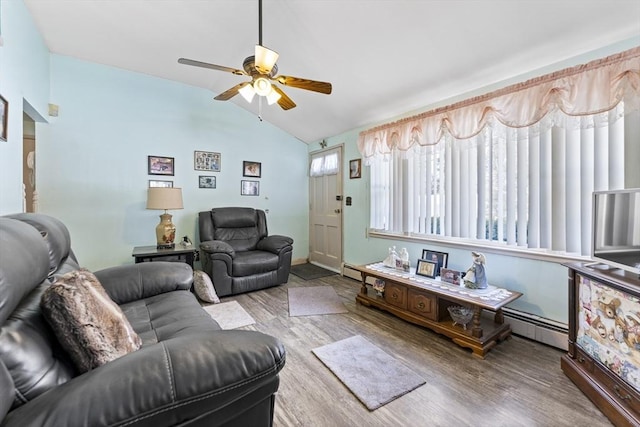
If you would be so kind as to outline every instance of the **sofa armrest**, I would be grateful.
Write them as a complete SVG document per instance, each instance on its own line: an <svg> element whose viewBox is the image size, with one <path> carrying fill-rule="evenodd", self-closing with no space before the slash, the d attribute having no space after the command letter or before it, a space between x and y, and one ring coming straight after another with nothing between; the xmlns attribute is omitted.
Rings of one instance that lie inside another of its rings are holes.
<svg viewBox="0 0 640 427"><path fill-rule="evenodd" d="M189 290L193 282L193 270L188 264L173 262L148 262L107 268L94 273L111 298L119 305L124 303L149 297L163 293L179 290Z"/></svg>
<svg viewBox="0 0 640 427"><path fill-rule="evenodd" d="M235 255L235 250L226 242L219 240L209 240L211 241L200 242L200 249L207 253L213 254L214 253L223 253L227 254L233 258Z"/></svg>
<svg viewBox="0 0 640 427"><path fill-rule="evenodd" d="M257 243L257 249L259 250L268 251L277 254L284 249L291 246L293 244L293 240L290 237L278 235L271 235L264 238Z"/></svg>
<svg viewBox="0 0 640 427"><path fill-rule="evenodd" d="M73 379L9 413L3 421L3 427L16 426L63 426L132 425L160 427L185 424L199 418L215 417L223 424L226 408L239 401L245 407L274 393L278 387L278 373L285 364L285 349L276 338L254 331L217 331L213 333L192 334L175 338L142 348Z"/></svg>

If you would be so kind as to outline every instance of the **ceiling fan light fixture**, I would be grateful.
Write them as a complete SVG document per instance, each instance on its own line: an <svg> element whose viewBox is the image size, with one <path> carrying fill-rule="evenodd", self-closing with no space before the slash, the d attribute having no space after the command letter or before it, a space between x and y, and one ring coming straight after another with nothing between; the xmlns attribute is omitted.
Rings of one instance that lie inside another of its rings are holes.
<svg viewBox="0 0 640 427"><path fill-rule="evenodd" d="M272 86L269 80L263 77L259 77L254 81L253 86L254 91L255 89L255 93L261 96L267 96L272 90Z"/></svg>
<svg viewBox="0 0 640 427"><path fill-rule="evenodd" d="M263 46L258 43L255 47L255 67L258 72L266 75L270 73L276 63L279 56L278 53Z"/></svg>
<svg viewBox="0 0 640 427"><path fill-rule="evenodd" d="M281 98L281 94L276 91L272 88L270 93L266 96L268 105L272 105L275 103Z"/></svg>
<svg viewBox="0 0 640 427"><path fill-rule="evenodd" d="M252 85L250 84L246 84L245 86L240 89L238 91L248 103L251 103L256 93Z"/></svg>

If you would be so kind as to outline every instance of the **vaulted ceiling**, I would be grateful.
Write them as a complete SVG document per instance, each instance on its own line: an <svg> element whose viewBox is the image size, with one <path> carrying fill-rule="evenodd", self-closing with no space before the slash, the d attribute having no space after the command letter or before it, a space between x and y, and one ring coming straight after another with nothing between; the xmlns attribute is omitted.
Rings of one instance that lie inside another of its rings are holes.
<svg viewBox="0 0 640 427"><path fill-rule="evenodd" d="M282 88L298 106L286 112L275 105L262 107L262 118L305 142L309 143L393 118L455 96L591 51L640 36L640 0L263 0L263 44L279 53L278 66L281 74L331 82L334 93L326 95L288 87ZM213 97L248 78L244 76L178 64L177 59L183 57L241 69L244 58L251 55L258 40L258 0L24 0L51 52L176 81L210 90ZM258 102L249 104L239 95L227 100L258 115Z"/></svg>

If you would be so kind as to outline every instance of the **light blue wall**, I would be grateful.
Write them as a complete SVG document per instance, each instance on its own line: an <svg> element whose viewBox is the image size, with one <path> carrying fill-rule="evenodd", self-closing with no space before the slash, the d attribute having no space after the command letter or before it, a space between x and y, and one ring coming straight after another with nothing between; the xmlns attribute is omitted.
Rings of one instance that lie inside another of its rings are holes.
<svg viewBox="0 0 640 427"><path fill-rule="evenodd" d="M349 179L348 168L349 160L362 157L357 148L358 135L360 131L385 123L397 120L402 117L393 117L381 123L375 123L326 139L328 147L344 144L344 195L352 197L353 206L343 206L344 242L344 263L357 265L382 260L387 254L389 247L394 245L398 248L407 247L413 265L425 248L447 252L449 256L449 268L465 271L471 264L471 250L440 243L417 243L383 238L367 237L366 230L369 224L369 167L363 166L362 179ZM485 252L487 260L487 273L490 283L524 293L523 297L510 304L509 307L564 323L568 323L568 303L567 268L558 263L492 253L488 248ZM506 81L502 82L432 104L425 102L426 107L419 111L426 111L486 93L508 85L519 82L554 71L600 58L640 45L640 36L630 40L569 59ZM309 145L309 151L313 152L320 148L317 142ZM405 116L418 113L409 111Z"/></svg>
<svg viewBox="0 0 640 427"><path fill-rule="evenodd" d="M42 38L37 30L30 14L22 1L0 1L0 23L4 44L0 49L0 93L8 102L8 141L0 141L0 215L22 211L22 151L23 129L23 107L37 121L46 116L49 93L49 54Z"/></svg>
<svg viewBox="0 0 640 427"><path fill-rule="evenodd" d="M269 210L268 219L269 233L290 235L294 240L294 259L308 256L308 183L306 167L307 145L229 102L216 102L209 91L170 81L57 55L51 55L51 102L59 105L59 116L50 118L50 125L36 126L37 156L37 185L40 197L40 211L60 217L70 229L74 248L82 265L92 269L133 262L131 252L134 246L155 244L155 230L161 211L145 210L148 179L171 179L176 187L183 188L184 210L171 211L178 236L188 235L197 243L197 212L221 206L247 206ZM262 162L259 197L241 196L242 160ZM208 173L194 170L194 150L221 152L221 173ZM175 157L175 173L173 177L147 175L147 155ZM198 189L198 175L214 175L217 179L217 189Z"/></svg>

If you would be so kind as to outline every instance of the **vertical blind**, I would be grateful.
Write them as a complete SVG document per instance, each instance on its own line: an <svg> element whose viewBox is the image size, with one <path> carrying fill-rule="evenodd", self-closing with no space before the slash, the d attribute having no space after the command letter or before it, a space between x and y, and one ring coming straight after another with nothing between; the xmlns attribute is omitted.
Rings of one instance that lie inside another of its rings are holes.
<svg viewBox="0 0 640 427"><path fill-rule="evenodd" d="M427 234L492 241L512 246L550 250L555 252L588 255L591 249L592 191L624 188L625 145L639 143L624 137L635 133L624 130L640 129L640 115L636 110L624 115L624 103L620 103L615 110L590 116L572 117L560 113L549 116L535 125L523 128L509 128L498 122L491 123L474 137L462 140L446 134L442 143L430 146L415 146L407 151L394 150L388 155L374 157L371 162L371 228L409 234Z"/></svg>

